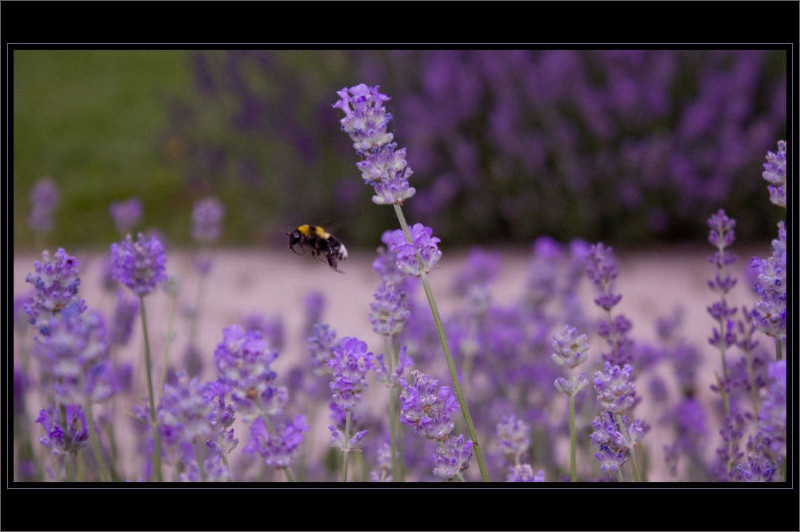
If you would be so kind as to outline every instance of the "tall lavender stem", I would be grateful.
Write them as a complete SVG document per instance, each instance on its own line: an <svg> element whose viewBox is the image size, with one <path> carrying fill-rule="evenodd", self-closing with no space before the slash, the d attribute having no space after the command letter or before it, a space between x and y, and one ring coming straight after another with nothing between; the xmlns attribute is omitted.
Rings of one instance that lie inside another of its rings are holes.
<svg viewBox="0 0 800 532"><path fill-rule="evenodd" d="M463 416L471 439L473 443L473 448L479 467L482 481L487 482L489 481L482 450L479 444L477 435L459 379L453 358L447 340L433 293L426 273L422 273L421 278L428 302L431 309L450 375ZM413 241L401 207L397 204L393 204L396 215L408 242L413 245Z"/></svg>
<svg viewBox="0 0 800 532"><path fill-rule="evenodd" d="M144 296L140 296L140 310L143 333L145 348L145 356L146 374L148 389L148 398L151 422L154 440L153 463L157 482L163 482L160 451L160 437L158 432L152 378L152 370L150 348L149 343Z"/></svg>

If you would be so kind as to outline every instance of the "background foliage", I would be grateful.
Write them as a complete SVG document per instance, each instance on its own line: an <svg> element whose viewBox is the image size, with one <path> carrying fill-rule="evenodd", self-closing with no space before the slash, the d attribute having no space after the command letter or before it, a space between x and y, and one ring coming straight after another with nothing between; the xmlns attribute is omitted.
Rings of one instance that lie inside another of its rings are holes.
<svg viewBox="0 0 800 532"><path fill-rule="evenodd" d="M16 51L14 53L14 244L31 245L34 238L26 223L30 189L38 178L49 174L62 190L55 229L48 239L61 245L104 245L116 237L108 211L109 203L137 195L145 205L144 227L156 227L174 242L188 242L191 203L208 194L217 194L227 207L224 240L232 244L282 243L284 231L304 221L329 225L354 245L374 246L383 228L391 225L391 211L370 205L370 188L362 185L347 138L339 130L334 91L361 81L378 85L393 98L388 104L398 145L406 147L418 196L408 205L411 218L433 226L446 244L510 241L526 243L544 233L565 240L576 236L622 244L705 238L704 219L720 205L740 222L742 240L772 232L774 224L760 174L764 155L785 133L785 52L775 51L336 51Z"/></svg>

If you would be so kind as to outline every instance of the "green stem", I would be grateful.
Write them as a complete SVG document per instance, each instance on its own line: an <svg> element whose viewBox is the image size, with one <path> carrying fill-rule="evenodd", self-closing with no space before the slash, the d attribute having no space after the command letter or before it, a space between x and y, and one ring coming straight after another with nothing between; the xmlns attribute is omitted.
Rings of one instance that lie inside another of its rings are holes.
<svg viewBox="0 0 800 532"><path fill-rule="evenodd" d="M145 355L146 373L148 389L148 396L151 422L154 440L153 465L157 482L163 482L160 449L160 437L158 433L153 389L151 359L148 333L145 307L144 296L140 296L140 310L145 349Z"/></svg>
<svg viewBox="0 0 800 532"><path fill-rule="evenodd" d="M392 386L388 388L390 437L391 445L391 464L393 479L399 481L399 471L397 449L397 416L394 387ZM393 335L386 336L387 352L387 366L389 375L393 375L394 359L394 354Z"/></svg>
<svg viewBox="0 0 800 532"><path fill-rule="evenodd" d="M348 409L346 412L345 428L344 437L345 446L347 446L349 439L349 435L351 419L350 411ZM349 452L345 451L344 453L343 461L342 482L347 482L347 479Z"/></svg>
<svg viewBox="0 0 800 532"><path fill-rule="evenodd" d="M110 477L102 452L97 435L94 429L92 406L90 402L86 401L84 408L92 447L95 459L100 469L100 477L103 482L109 482Z"/></svg>
<svg viewBox="0 0 800 532"><path fill-rule="evenodd" d="M477 435L459 379L455 365L446 337L443 326L431 287L426 273L422 273L421 278L444 353L452 383L455 390L462 414L468 430L480 471L482 481L487 482L489 481L482 450L478 440ZM394 209L408 243L414 243L400 205L395 204Z"/></svg>
<svg viewBox="0 0 800 532"><path fill-rule="evenodd" d="M776 357L779 362L782 358L782 342L779 337L778 339L776 336L775 340L776 348Z"/></svg>

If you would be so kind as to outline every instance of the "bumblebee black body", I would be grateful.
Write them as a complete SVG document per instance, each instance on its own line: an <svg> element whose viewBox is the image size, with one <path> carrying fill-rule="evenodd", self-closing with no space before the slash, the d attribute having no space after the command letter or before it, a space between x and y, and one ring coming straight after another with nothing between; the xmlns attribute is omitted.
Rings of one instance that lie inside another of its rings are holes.
<svg viewBox="0 0 800 532"><path fill-rule="evenodd" d="M316 226L307 224L303 224L291 233L286 233L289 238L289 246L292 251L298 254L297 247L303 250L303 253L310 251L313 256L326 259L330 267L336 271L340 271L337 267L339 262L346 259L348 255L345 246L338 238L326 231L320 226Z"/></svg>

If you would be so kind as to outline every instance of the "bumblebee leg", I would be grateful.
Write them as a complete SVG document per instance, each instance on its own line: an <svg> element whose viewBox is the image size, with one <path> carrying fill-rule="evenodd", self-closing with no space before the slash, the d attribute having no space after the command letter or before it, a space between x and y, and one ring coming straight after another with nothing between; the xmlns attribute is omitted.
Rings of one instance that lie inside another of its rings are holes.
<svg viewBox="0 0 800 532"><path fill-rule="evenodd" d="M336 256L332 253L329 252L327 256L327 260L330 267L334 270L340 273L344 273L339 270L338 271L337 263L338 265Z"/></svg>

